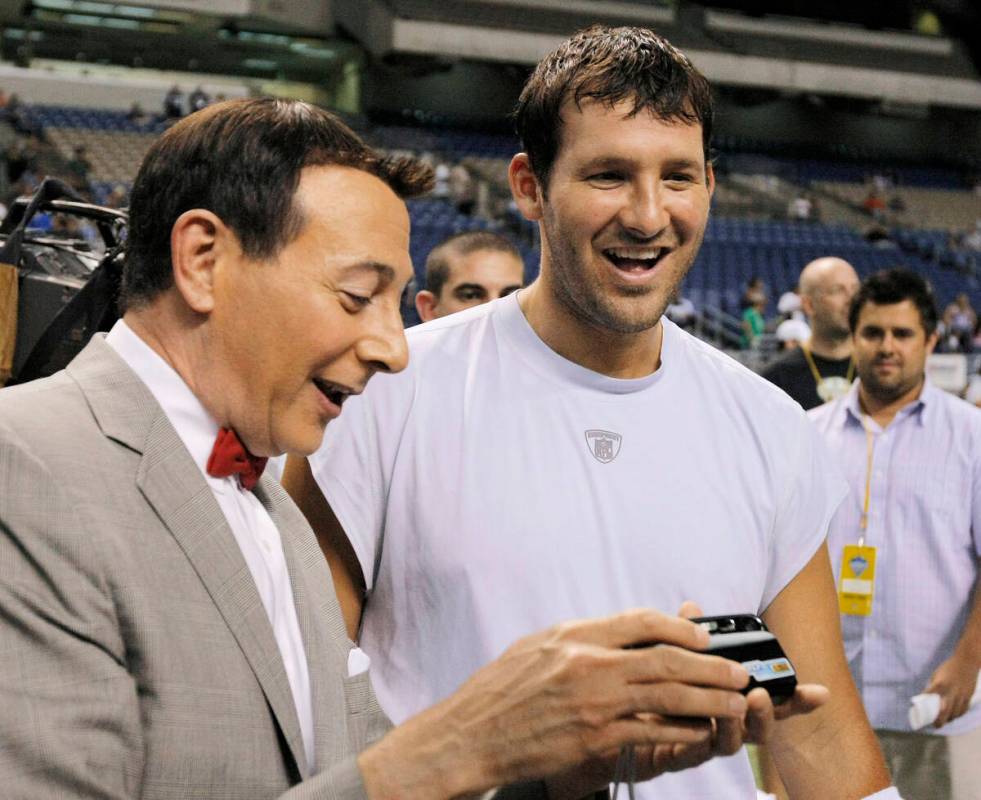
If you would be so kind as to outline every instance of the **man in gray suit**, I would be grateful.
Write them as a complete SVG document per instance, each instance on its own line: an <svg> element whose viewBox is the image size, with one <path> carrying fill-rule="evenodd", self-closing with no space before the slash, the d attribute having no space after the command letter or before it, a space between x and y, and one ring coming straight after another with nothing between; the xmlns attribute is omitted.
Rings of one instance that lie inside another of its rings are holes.
<svg viewBox="0 0 981 800"><path fill-rule="evenodd" d="M707 645L706 633L686 620L645 610L562 625L518 642L445 701L391 731L371 692L364 658L347 638L327 565L308 524L273 479L260 476L266 456L316 451L326 424L374 373L401 370L407 358L398 312L400 295L411 274L408 216L403 200L428 188L431 175L415 161L381 159L333 116L303 103L264 99L214 105L177 123L153 145L134 184L121 320L55 376L0 392L0 787L4 798L257 798L452 797L517 782L509 791L556 796L580 796L606 784L621 746L638 746L638 777L684 767L736 749L744 738L765 738L772 721L766 713L747 711L744 668L694 651ZM673 646L626 650L628 644L655 641Z"/></svg>

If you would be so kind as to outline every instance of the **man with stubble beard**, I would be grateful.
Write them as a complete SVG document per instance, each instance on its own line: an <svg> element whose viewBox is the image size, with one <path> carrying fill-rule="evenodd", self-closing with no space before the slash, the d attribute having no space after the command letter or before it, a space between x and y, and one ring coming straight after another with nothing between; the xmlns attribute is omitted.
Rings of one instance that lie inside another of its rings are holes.
<svg viewBox="0 0 981 800"><path fill-rule="evenodd" d="M843 398L808 413L845 470L851 491L831 524L827 543L842 587L842 629L849 665L896 781L906 800L975 800L981 796L981 706L969 707L981 667L981 414L966 402L931 385L924 366L936 343L938 315L932 292L922 278L903 268L874 274L863 283L851 306L850 318L858 380ZM939 714L930 729L914 733L909 716L911 698L921 693L939 695Z"/></svg>
<svg viewBox="0 0 981 800"><path fill-rule="evenodd" d="M637 745L650 754L649 769L679 768L712 757L710 717L722 717L720 740L746 712L747 669L695 650L708 646L708 634L689 621L645 609L555 626L516 643L444 701L392 730L372 693L365 660L349 641L328 569L310 526L264 467L268 455L315 452L326 426L375 373L402 370L408 357L398 303L411 274L409 215L403 199L428 190L431 174L413 159L379 157L334 115L301 101L259 97L212 105L173 125L150 149L133 187L121 301L124 314L108 334L96 334L64 372L0 391L0 779L3 799L68 798L75 800L273 800L439 800L477 796L503 783L506 798L576 798L608 783L619 745ZM750 720L763 739L773 722L757 715ZM669 646L626 649L655 640Z"/></svg>
<svg viewBox="0 0 981 800"><path fill-rule="evenodd" d="M750 692L746 720L777 715L778 765L798 798L855 798L883 790L890 782L843 660L825 532L845 489L797 404L753 374L663 318L666 305L689 269L703 239L715 179L708 158L713 110L709 86L684 55L649 29L593 27L574 36L541 62L522 92L515 121L524 148L509 165L510 187L520 212L538 224L543 245L539 278L513 295L409 331L410 364L404 373L374 383L345 407L345 419L314 457L289 463L284 482L312 521L332 566L351 634L372 657L372 675L381 703L396 720L449 693L520 632L552 620L637 606L696 613L690 597L708 614L760 613L782 641L804 685L789 702L774 709L765 690ZM638 792L659 799L749 796L754 783L747 759L740 756L657 777ZM733 753L746 731L720 727L715 753ZM636 776L650 778L649 757L637 753Z"/></svg>

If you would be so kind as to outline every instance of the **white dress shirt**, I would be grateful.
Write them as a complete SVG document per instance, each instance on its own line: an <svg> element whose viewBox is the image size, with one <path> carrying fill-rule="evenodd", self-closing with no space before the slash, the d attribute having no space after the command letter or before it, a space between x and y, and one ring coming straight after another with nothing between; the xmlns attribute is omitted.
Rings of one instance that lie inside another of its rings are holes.
<svg viewBox="0 0 981 800"><path fill-rule="evenodd" d="M312 701L308 667L280 533L266 510L252 492L241 489L237 476L214 478L207 474L206 467L219 427L177 372L120 319L106 337L106 341L146 385L163 410L211 489L241 550L255 583L271 624L284 664L299 720L307 761L313 773L315 752Z"/></svg>

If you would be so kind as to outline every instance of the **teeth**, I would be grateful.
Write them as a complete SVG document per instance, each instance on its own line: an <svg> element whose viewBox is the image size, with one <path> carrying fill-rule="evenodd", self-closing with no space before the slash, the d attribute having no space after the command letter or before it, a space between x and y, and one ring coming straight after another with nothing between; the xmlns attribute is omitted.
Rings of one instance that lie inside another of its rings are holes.
<svg viewBox="0 0 981 800"><path fill-rule="evenodd" d="M638 260L655 260L660 257L663 248L651 248L642 250L622 248L614 248L606 251L616 257L621 259Z"/></svg>

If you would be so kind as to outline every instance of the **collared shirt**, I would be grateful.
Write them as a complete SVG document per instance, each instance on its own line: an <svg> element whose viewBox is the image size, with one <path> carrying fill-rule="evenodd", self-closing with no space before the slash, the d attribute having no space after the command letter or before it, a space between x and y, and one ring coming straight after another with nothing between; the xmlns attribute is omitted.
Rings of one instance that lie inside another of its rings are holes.
<svg viewBox="0 0 981 800"><path fill-rule="evenodd" d="M981 412L926 382L919 398L900 411L884 430L865 416L874 440L866 544L877 548L875 590L871 617L843 615L842 626L847 657L873 727L909 731L908 713L910 698L924 690L937 667L950 657L963 632L971 607L981 553ZM858 542L867 475L867 442L857 380L847 395L808 413L844 470L851 491L832 522L827 543L838 579L843 546ZM981 707L976 707L937 732L956 735L981 726Z"/></svg>
<svg viewBox="0 0 981 800"><path fill-rule="evenodd" d="M267 511L253 493L240 487L236 476L215 478L207 474L206 465L215 441L219 426L176 371L120 319L106 337L106 341L146 385L166 415L211 489L240 548L254 581L271 624L284 664L298 716L308 765L314 770L314 730L309 672L280 534Z"/></svg>

